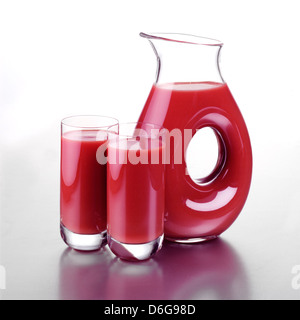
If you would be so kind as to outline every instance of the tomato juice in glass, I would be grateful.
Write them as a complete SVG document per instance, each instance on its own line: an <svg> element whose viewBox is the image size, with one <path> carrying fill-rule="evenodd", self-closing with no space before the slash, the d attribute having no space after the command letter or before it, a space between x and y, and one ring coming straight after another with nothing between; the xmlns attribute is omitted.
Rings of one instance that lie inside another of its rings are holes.
<svg viewBox="0 0 300 320"><path fill-rule="evenodd" d="M61 235L65 242L71 247L81 250L92 250L97 249L106 243L106 164L99 159L101 153L97 155L98 148L107 146L107 127L111 124L117 123L115 119L97 116L76 116L67 118L62 121L61 147L61 187L60 191Z"/></svg>
<svg viewBox="0 0 300 320"><path fill-rule="evenodd" d="M153 125L143 125L143 129L136 129L136 123L132 124L120 124L120 130L119 134L109 134L107 172L107 210L108 214L107 219L108 243L112 251L121 258L129 260L144 260L150 257L161 248L164 230L165 183L165 165L163 161L165 148L163 141L159 137L159 135L148 135L147 126L152 127ZM133 129L128 135L122 135L122 131L124 127Z"/></svg>

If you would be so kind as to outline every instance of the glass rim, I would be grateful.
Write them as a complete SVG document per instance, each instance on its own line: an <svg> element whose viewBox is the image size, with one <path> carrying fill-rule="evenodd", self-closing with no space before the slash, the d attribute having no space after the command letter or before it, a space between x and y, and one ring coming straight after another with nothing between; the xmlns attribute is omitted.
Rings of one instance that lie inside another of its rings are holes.
<svg viewBox="0 0 300 320"><path fill-rule="evenodd" d="M149 39L147 40L153 39L162 40L181 43L210 46L217 46L221 47L223 46L223 42L219 40L212 38L204 37L196 35L181 33L172 33L154 32L146 33L144 32L140 32L140 36Z"/></svg>
<svg viewBox="0 0 300 320"><path fill-rule="evenodd" d="M116 136L125 139L135 139L139 135L135 136L132 134L120 134L120 127L128 126L132 126L140 124L147 127L152 126L153 129L160 130L156 133L161 135L161 131L164 130L162 131L167 130L162 126L157 124L146 122L139 121L136 121L132 122L125 122L116 124L108 127L107 130L109 133L109 135ZM117 133L114 129L113 131L112 128L114 127L118 127ZM146 132L147 128L136 128L139 129L144 129ZM152 135L150 135L150 137L151 139Z"/></svg>
<svg viewBox="0 0 300 320"><path fill-rule="evenodd" d="M72 115L74 116L69 116L62 119L61 121L61 125L64 126L75 128L80 129L78 128L89 129L106 129L108 128L119 124L119 120L113 117L108 116L96 115ZM91 118L106 120L110 120L113 122L114 120L114 124L112 124L110 123L98 125L76 124L70 122L69 124L68 122L69 120L78 119L78 120L81 118L86 118L84 119Z"/></svg>

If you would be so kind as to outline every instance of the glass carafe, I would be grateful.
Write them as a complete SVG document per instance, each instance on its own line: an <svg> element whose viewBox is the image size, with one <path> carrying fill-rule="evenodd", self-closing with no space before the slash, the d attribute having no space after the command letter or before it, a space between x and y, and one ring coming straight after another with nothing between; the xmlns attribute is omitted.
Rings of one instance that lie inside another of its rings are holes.
<svg viewBox="0 0 300 320"><path fill-rule="evenodd" d="M156 55L157 61L157 71L156 78L145 105L138 121L160 125L169 130L170 134L170 154L166 168L165 238L172 241L193 243L216 238L222 233L233 223L240 213L246 201L250 187L252 172L252 156L251 145L247 128L241 113L226 83L220 74L219 59L220 51L223 45L220 41L191 35L164 33L140 33L142 37L148 39ZM216 137L218 148L218 157L214 168L211 173L204 177L197 179L190 177L186 162L186 150L197 131L207 127L212 129ZM182 133L178 140L178 132Z"/></svg>

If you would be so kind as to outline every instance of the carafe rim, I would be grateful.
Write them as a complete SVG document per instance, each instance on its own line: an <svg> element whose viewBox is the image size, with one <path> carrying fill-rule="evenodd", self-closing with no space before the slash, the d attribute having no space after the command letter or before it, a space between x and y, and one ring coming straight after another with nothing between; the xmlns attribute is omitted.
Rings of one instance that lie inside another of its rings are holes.
<svg viewBox="0 0 300 320"><path fill-rule="evenodd" d="M196 45L215 46L222 47L224 43L219 40L212 38L211 38L195 35L183 33L176 33L154 32L140 32L140 36L148 39L149 40L151 39L162 40L181 43L192 44Z"/></svg>

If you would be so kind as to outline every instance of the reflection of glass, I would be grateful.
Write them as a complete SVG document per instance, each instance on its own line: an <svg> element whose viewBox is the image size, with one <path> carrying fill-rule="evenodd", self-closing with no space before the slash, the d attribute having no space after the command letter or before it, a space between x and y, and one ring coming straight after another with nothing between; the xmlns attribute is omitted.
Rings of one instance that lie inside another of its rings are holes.
<svg viewBox="0 0 300 320"><path fill-rule="evenodd" d="M98 249L106 243L106 165L97 161L96 154L99 147L107 143L107 128L112 125L117 124L117 120L112 118L99 116L74 116L62 120L61 125L61 191L60 195L61 223L61 235L65 242L72 248L82 250L93 250Z"/></svg>
<svg viewBox="0 0 300 320"><path fill-rule="evenodd" d="M67 248L63 253L60 260L60 278L59 291L61 300L86 300L103 299L105 295L103 291L106 285L108 270L112 261L112 256L107 247L101 250L88 252L80 252Z"/></svg>
<svg viewBox="0 0 300 320"><path fill-rule="evenodd" d="M107 220L108 244L113 253L122 259L138 261L148 259L161 249L163 238L163 229L165 198L165 182L164 178L165 170L165 166L163 162L163 158L165 147L163 141L163 132L160 127L150 124L143 124L142 128L136 123L125 123L110 127L108 147L107 176Z"/></svg>
<svg viewBox="0 0 300 320"><path fill-rule="evenodd" d="M163 299L163 288L164 284L162 271L159 264L153 259L141 262L137 264L135 263L130 263L119 259L115 259L109 270L105 291L105 299L112 300L142 300Z"/></svg>
<svg viewBox="0 0 300 320"><path fill-rule="evenodd" d="M183 245L165 242L163 248L153 259L136 263L131 263L115 258L106 247L100 251L81 253L68 248L63 252L60 263L60 299L128 299L132 300L139 299L143 300L152 299L170 300L179 299L248 299L248 288L247 277L244 270L243 265L235 251L228 243L221 239L217 240L198 245Z"/></svg>

